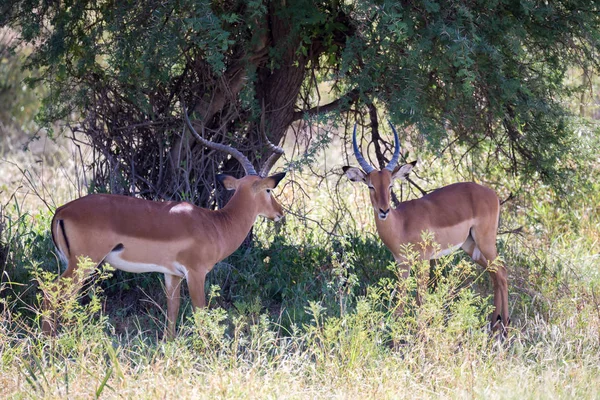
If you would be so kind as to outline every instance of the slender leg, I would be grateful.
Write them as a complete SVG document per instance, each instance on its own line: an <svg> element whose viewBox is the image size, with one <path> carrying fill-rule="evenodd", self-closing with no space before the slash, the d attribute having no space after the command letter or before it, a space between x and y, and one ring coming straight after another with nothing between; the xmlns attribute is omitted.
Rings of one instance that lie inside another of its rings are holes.
<svg viewBox="0 0 600 400"><path fill-rule="evenodd" d="M422 261L417 264L417 270L415 271L416 287L417 292L416 295L416 301L418 307L422 306L424 297L427 290L429 278L430 268L431 263Z"/></svg>
<svg viewBox="0 0 600 400"><path fill-rule="evenodd" d="M479 242L471 236L465 242L462 247L470 256L476 262L490 272L494 293L494 303L495 309L492 314L491 319L491 324L493 331L502 330L503 337L507 335L506 328L508 327L510 320L509 316L508 299L507 271L505 266L494 262L497 257L497 252L495 242L495 234L492 240L485 241L480 238Z"/></svg>
<svg viewBox="0 0 600 400"><path fill-rule="evenodd" d="M75 296L82 286L85 280L92 272L99 262L93 261L94 268L90 267L83 270L79 267L77 257L72 256L68 260L67 268L63 274L58 278L56 283L58 292L55 296L50 293L44 293L43 309L47 312L47 316L42 319L42 330L44 334L52 335L56 334L57 325L55 311L56 306L58 306L62 300ZM68 285L65 279L72 279Z"/></svg>
<svg viewBox="0 0 600 400"><path fill-rule="evenodd" d="M176 329L176 323L179 311L181 300L181 282L183 278L179 276L168 274L164 274L165 278L165 285L167 301L167 325L164 337L171 341L175 337Z"/></svg>
<svg viewBox="0 0 600 400"><path fill-rule="evenodd" d="M408 279L410 275L410 266L407 260L403 257L398 257L394 256L396 261L397 269L397 273L398 283L396 287L398 300L397 307L394 313L399 316L403 316L408 296Z"/></svg>
<svg viewBox="0 0 600 400"><path fill-rule="evenodd" d="M189 270L187 279L190 295L194 309L201 308L206 306L206 301L204 288L205 282L206 273L206 269L201 268L194 271Z"/></svg>
<svg viewBox="0 0 600 400"><path fill-rule="evenodd" d="M504 265L497 265L496 271L491 273L495 275L495 277L494 297L500 298L498 302L500 311L496 317L494 315L492 323L496 324L497 322L501 322L503 326L498 326L497 329L501 329L504 336L508 335L506 329L510 324L508 300L507 270Z"/></svg>

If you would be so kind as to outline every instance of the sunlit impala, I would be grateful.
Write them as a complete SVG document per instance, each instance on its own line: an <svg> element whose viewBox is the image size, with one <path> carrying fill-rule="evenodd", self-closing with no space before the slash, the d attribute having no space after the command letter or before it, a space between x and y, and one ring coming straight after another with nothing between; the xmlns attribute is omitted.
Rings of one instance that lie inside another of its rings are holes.
<svg viewBox="0 0 600 400"><path fill-rule="evenodd" d="M197 133L184 110L187 125L198 141L210 148L229 153L243 165L246 175L239 179L224 174L217 177L226 189L236 191L229 202L220 210L211 210L200 208L185 202L157 202L117 195L101 194L92 194L73 201L57 209L51 224L52 237L59 254L67 263L67 268L60 278L73 278L75 292L81 285L80 274L75 274L80 256L88 256L96 265L105 261L118 269L130 272L159 272L164 274L167 299L167 320L166 337L173 337L180 304L180 287L182 279L186 279L194 308L205 306L205 277L215 264L233 253L245 239L256 219L260 215L276 221L283 217L283 209L271 193L286 173L264 177L283 152L281 148L268 143L272 152L258 175L248 158L232 147L208 141ZM43 320L43 331L50 333L55 332L56 324L53 317Z"/></svg>
<svg viewBox="0 0 600 400"><path fill-rule="evenodd" d="M461 247L474 261L489 270L493 284L495 309L492 315L492 327L506 335L506 329L509 323L507 272L503 265L489 264L497 258L496 239L499 216L499 199L493 190L472 182L456 183L436 190L418 199L400 203L396 209L390 209L390 193L394 179L405 180L416 162L398 166L400 147L397 132L390 123L394 133L395 149L393 157L384 169L378 170L369 164L360 153L357 143L355 125L353 136L353 147L355 156L362 169L347 166L342 169L350 180L366 184L369 188L378 234L384 243L392 253L400 269L401 277L405 279L409 276L409 268L401 250L404 245L411 244L423 260L436 259ZM434 241L441 246L437 251L433 246L421 248L423 231L432 232Z"/></svg>

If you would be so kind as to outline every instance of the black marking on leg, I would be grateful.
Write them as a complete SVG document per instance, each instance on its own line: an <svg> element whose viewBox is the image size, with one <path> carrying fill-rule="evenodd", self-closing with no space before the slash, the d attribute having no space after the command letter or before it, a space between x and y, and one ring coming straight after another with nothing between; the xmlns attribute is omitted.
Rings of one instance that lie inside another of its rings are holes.
<svg viewBox="0 0 600 400"><path fill-rule="evenodd" d="M493 320L493 317L492 320L490 322L490 331L494 331L498 326L500 323L500 325L502 324L501 320L501 316L499 314L496 319L497 320Z"/></svg>
<svg viewBox="0 0 600 400"><path fill-rule="evenodd" d="M70 250L70 245L68 240L67 237L64 224L64 220L60 219L58 222L62 232L63 238L65 242L66 243L68 256L70 256L71 255Z"/></svg>
<svg viewBox="0 0 600 400"><path fill-rule="evenodd" d="M125 246L121 243L120 243L114 247L111 251L112 252L118 252L123 251L124 247Z"/></svg>

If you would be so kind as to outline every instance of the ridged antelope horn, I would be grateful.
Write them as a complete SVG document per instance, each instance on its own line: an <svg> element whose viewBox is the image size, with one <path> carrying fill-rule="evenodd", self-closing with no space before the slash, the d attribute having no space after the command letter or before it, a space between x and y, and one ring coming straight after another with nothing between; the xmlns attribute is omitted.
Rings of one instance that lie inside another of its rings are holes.
<svg viewBox="0 0 600 400"><path fill-rule="evenodd" d="M264 117L265 115L264 108L263 104L263 112L261 116L261 121L259 129L260 129L262 138L267 144L267 146L271 153L267 160L262 167L259 174L262 177L266 177L270 170L280 157L284 154L284 150L280 147L273 144L268 138L266 134Z"/></svg>
<svg viewBox="0 0 600 400"><path fill-rule="evenodd" d="M385 168L391 172L393 172L395 167L398 163L400 154L400 145L398 135L394 127L390 121L388 121L389 124L392 129L394 134L395 148L394 154L392 158Z"/></svg>
<svg viewBox="0 0 600 400"><path fill-rule="evenodd" d="M376 169L368 163L363 157L359 150L356 139L356 125L355 123L353 134L353 143L354 155L360 166L367 175Z"/></svg>
<svg viewBox="0 0 600 400"><path fill-rule="evenodd" d="M241 152L234 148L230 146L223 144L219 143L215 143L206 139L199 135L192 125L186 110L183 106L183 113L185 117L186 122L190 130L196 138L198 140L203 144L208 147L216 150L223 151L229 154L237 160L241 164L244 169L246 175L258 175L252 164L247 157L244 156Z"/></svg>

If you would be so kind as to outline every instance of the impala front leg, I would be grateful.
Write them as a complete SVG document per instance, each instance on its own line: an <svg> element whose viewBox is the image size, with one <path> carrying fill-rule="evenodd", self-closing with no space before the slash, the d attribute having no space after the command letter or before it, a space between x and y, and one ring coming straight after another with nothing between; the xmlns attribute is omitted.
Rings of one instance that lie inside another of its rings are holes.
<svg viewBox="0 0 600 400"><path fill-rule="evenodd" d="M205 281L206 275L209 270L208 268L200 268L195 270L189 270L187 279L188 281L188 286L193 307L194 311L198 308L202 308L206 306L205 289Z"/></svg>
<svg viewBox="0 0 600 400"><path fill-rule="evenodd" d="M409 285L410 267L410 263L403 257L395 257L397 268L396 276L398 281L396 287L396 294L397 304L394 313L398 316L403 316L405 307L406 306L409 293Z"/></svg>
<svg viewBox="0 0 600 400"><path fill-rule="evenodd" d="M430 269L430 262L426 260L422 260L417 263L417 267L415 271L416 291L416 301L418 307L422 306L428 286L429 281Z"/></svg>

